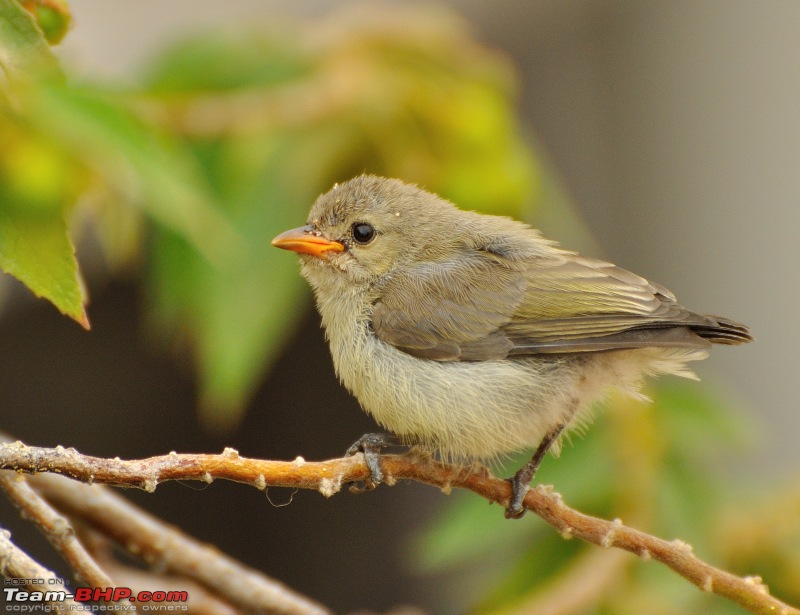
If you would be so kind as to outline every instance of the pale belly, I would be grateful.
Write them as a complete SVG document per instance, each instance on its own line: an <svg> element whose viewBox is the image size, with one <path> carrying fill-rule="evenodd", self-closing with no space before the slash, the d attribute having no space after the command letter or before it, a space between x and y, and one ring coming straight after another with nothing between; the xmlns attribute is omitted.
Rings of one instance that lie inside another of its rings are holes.
<svg viewBox="0 0 800 615"><path fill-rule="evenodd" d="M357 341L352 337L341 342L331 339L331 348L337 371L344 385L354 394L361 404L383 427L438 451L445 457L457 459L488 458L534 447L557 424L568 422L577 410L577 398L573 393L573 376L564 361L527 359L475 362L439 362L412 357L369 335ZM358 361L342 361L343 356L359 357Z"/></svg>

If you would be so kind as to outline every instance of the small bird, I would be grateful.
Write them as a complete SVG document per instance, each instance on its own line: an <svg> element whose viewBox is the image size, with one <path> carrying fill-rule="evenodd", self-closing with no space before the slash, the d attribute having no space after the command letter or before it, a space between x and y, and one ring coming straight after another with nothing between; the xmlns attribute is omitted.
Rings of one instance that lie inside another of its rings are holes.
<svg viewBox="0 0 800 615"><path fill-rule="evenodd" d="M723 317L696 314L679 305L671 291L606 262L563 250L526 224L507 218L464 211L434 194L396 179L363 175L337 185L317 199L310 212L307 225L278 235L271 244L300 254L302 274L311 285L339 379L374 419L393 434L366 434L347 452L364 451L375 485L382 480L378 452L391 442L416 445L453 461L489 460L537 447L531 460L511 478L512 496L505 515L512 519L524 515L523 499L540 462L569 426L579 425L591 406L614 388L641 398L639 389L645 376L667 374L695 378L686 363L705 358L712 343L739 344L753 340L748 327Z"/></svg>

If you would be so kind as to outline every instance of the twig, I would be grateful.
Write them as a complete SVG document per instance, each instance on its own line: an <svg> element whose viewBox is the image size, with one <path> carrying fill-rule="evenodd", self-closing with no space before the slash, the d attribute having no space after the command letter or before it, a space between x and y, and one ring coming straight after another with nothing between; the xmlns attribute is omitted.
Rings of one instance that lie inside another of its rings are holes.
<svg viewBox="0 0 800 615"><path fill-rule="evenodd" d="M243 608L236 608L226 601L222 600L202 585L181 577L172 579L160 575L123 565L111 559L103 565L127 587L132 588L135 594L141 590L153 592L159 590L167 592L174 591L186 591L190 597L187 605L192 615L245 615L254 612Z"/></svg>
<svg viewBox="0 0 800 615"><path fill-rule="evenodd" d="M110 539L85 524L78 529L82 539L97 561L119 584L133 589L134 593L141 591L186 591L190 597L187 605L193 615L242 615L253 610L240 609L223 600L195 581L184 577L166 575L131 567L118 561L112 553L114 544ZM101 489L98 485L95 489Z"/></svg>
<svg viewBox="0 0 800 615"><path fill-rule="evenodd" d="M56 584L63 585L61 579L53 572L39 564L16 546L11 540L11 533L7 530L0 528L0 573L7 578L30 579L42 579L54 581Z"/></svg>
<svg viewBox="0 0 800 615"><path fill-rule="evenodd" d="M262 490L270 486L315 489L328 497L338 492L344 483L363 481L369 476L362 455L319 462L306 462L301 457L292 462L269 461L243 458L233 449L227 449L220 455L169 455L134 461L111 460L84 456L73 449L51 449L28 447L21 443L0 444L0 468L34 473L56 472L82 481L141 488L151 492L164 480L200 480L211 482L216 479L226 479L250 484ZM694 555L689 545L679 540L668 542L626 526L618 519L608 521L586 515L566 506L559 495L547 487L540 486L529 491L523 502L528 508L553 526L565 537L576 537L605 548L616 547L636 554L645 560L653 559L666 565L704 591L729 598L754 613L789 615L800 615L800 611L771 596L759 577L740 577L707 564ZM410 479L436 486L446 492L455 487L471 490L490 501L506 505L511 494L510 484L487 473L441 463L428 458L409 455L385 455L381 459L386 482L392 484L399 479Z"/></svg>
<svg viewBox="0 0 800 615"><path fill-rule="evenodd" d="M0 528L0 576L6 578L42 580L46 587L65 587L64 581L50 570L40 565L12 542L10 531ZM41 587L37 585L32 585L22 582L21 586L30 591L40 591ZM68 607L78 604L70 599L63 601L57 603Z"/></svg>
<svg viewBox="0 0 800 615"><path fill-rule="evenodd" d="M95 587L112 587L114 584L98 565L77 538L73 527L68 520L57 512L40 496L31 488L24 477L6 472L0 472L0 486L8 495L14 504L34 523L56 550L60 552L80 579Z"/></svg>
<svg viewBox="0 0 800 615"><path fill-rule="evenodd" d="M147 513L111 491L102 487L78 484L58 476L44 474L30 477L31 485L49 501L71 516L78 518L131 551L156 568L193 579L230 603L244 610L286 614L321 615L329 612L325 608L276 581L268 578L221 553L214 547L197 541L180 530Z"/></svg>

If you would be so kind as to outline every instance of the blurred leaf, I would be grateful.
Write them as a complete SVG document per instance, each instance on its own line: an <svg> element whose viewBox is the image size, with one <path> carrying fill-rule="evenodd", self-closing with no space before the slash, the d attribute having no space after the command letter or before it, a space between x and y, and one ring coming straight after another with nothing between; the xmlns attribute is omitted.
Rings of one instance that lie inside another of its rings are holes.
<svg viewBox="0 0 800 615"><path fill-rule="evenodd" d="M0 111L0 182L0 206L20 213L41 214L60 213L67 206L71 204L85 185L85 174L69 154L57 145L37 134L10 114L4 114Z"/></svg>
<svg viewBox="0 0 800 615"><path fill-rule="evenodd" d="M665 444L662 464L653 493L655 508L659 514L652 530L665 537L678 537L693 544L698 549L709 550L711 537L706 529L715 522L719 504L728 486L722 483L718 474L721 458L734 459L734 451L740 451L747 441L748 427L742 415L734 411L730 405L726 406L697 383L669 380L659 383L654 398L656 407L653 419L657 431Z"/></svg>
<svg viewBox="0 0 800 615"><path fill-rule="evenodd" d="M292 324L304 313L291 300L303 288L301 280L297 280L297 264L287 259L282 262L263 248L247 246L259 253L260 262L246 262L245 256L253 256L249 249L237 260L231 259L224 269L216 269L205 260L180 237L161 231L154 242L151 286L158 317L157 329L173 337L177 334L191 336L198 358L198 368L204 385L201 400L204 420L208 426L228 428L236 419L254 384L259 378L272 349L279 346L291 332ZM276 312L282 315L282 320L272 317ZM274 195L279 198L281 192L275 188Z"/></svg>
<svg viewBox="0 0 800 615"><path fill-rule="evenodd" d="M200 94L274 85L301 77L310 71L311 65L291 39L271 39L255 33L238 32L212 32L205 36L178 43L160 55L156 64L151 66L145 79L149 91L155 94Z"/></svg>
<svg viewBox="0 0 800 615"><path fill-rule="evenodd" d="M36 26L33 16L29 13L15 0L0 0L0 64L11 81L26 80L41 74L60 75L60 68L45 39L41 30Z"/></svg>
<svg viewBox="0 0 800 615"><path fill-rule="evenodd" d="M73 249L67 235L67 228L60 211L52 212L37 212L31 215L5 207L0 202L0 268L23 282L38 296L48 299L63 313L69 316L88 329L89 323L83 307L83 296Z"/></svg>
<svg viewBox="0 0 800 615"><path fill-rule="evenodd" d="M36 132L23 120L8 110L0 108L0 269L22 281L38 296L48 299L62 312L88 328L88 321L83 307L84 297L73 248L67 234L65 217L85 183L85 174L66 151Z"/></svg>
<svg viewBox="0 0 800 615"><path fill-rule="evenodd" d="M72 16L67 3L63 0L19 0L23 7L34 16L37 24L42 31L48 43L52 45L59 44L68 31L72 23Z"/></svg>
<svg viewBox="0 0 800 615"><path fill-rule="evenodd" d="M73 248L68 237L64 216L74 200L81 180L80 171L63 151L39 135L5 105L0 111L0 201L0 268L23 282L38 296L48 299L63 313L71 317L88 329L89 324L84 309L84 298ZM59 81L63 78L59 65L32 16L16 0L0 0L0 65L8 79L7 99L23 112L27 111L23 102L24 96L46 80Z"/></svg>
<svg viewBox="0 0 800 615"><path fill-rule="evenodd" d="M340 151L348 135L316 130L303 137L294 134L274 135L271 139L247 138L205 146L199 149L218 201L229 215L241 239L235 256L227 262L224 269L213 266L173 235L160 233L153 252L153 290L158 317L169 331L182 329L194 338L204 384L203 397L204 419L215 425L228 425L234 420L272 356L291 332L293 323L302 315L306 285L298 273L298 262L273 249L269 240L282 231L304 221L306 205L317 195L314 186L324 181L316 178L333 164L327 157L317 160L314 152ZM286 172L286 162L305 166L303 173L309 182L307 186ZM327 147L319 147L319 139L327 140Z"/></svg>
<svg viewBox="0 0 800 615"><path fill-rule="evenodd" d="M499 550L507 558L515 553L520 554L522 540L534 540L534 536L540 535L544 528L537 524L511 524L506 522L501 508L476 499L473 495L459 492L454 492L445 510L428 524L415 542L416 567L425 572L434 572L462 566L481 560Z"/></svg>
<svg viewBox="0 0 800 615"><path fill-rule="evenodd" d="M206 257L216 262L223 260L236 238L229 223L216 208L200 169L191 153L169 135L155 131L125 107L118 98L102 91L72 86L49 85L38 89L27 101L29 112L41 131L68 147L102 178L109 188L121 196L123 201L138 205L155 220L183 235Z"/></svg>

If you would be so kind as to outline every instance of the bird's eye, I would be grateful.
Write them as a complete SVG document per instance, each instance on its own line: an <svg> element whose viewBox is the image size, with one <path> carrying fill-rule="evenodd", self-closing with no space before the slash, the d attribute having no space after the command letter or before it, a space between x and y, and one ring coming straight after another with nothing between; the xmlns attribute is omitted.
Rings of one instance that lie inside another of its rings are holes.
<svg viewBox="0 0 800 615"><path fill-rule="evenodd" d="M352 235L354 240L359 244L363 245L369 243L375 236L375 230L373 226L367 223L355 223L352 227Z"/></svg>

